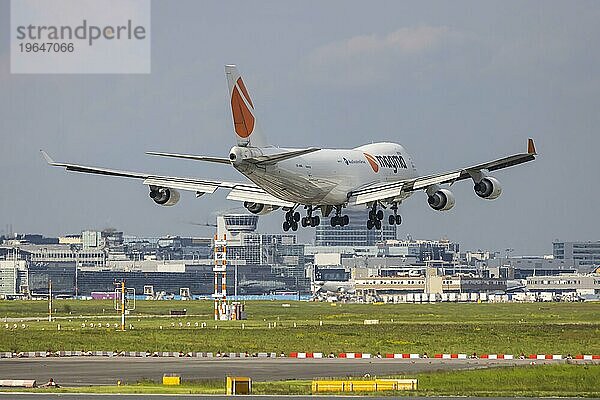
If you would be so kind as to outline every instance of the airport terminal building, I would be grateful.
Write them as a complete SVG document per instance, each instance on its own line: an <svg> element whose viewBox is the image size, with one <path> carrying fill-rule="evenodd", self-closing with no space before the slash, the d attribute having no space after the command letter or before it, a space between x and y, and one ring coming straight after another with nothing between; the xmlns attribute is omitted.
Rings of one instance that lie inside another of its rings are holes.
<svg viewBox="0 0 600 400"><path fill-rule="evenodd" d="M588 274L598 267L598 242L553 242L554 256L497 258L489 251L460 253L460 244L447 240L397 240L394 232L377 231L378 238L361 223L363 215L361 211L347 232L335 232L338 228L322 227L316 230L314 244L299 244L295 234L257 232L258 216L249 214L229 214L217 217L217 236L227 237L227 278L228 294L251 295L293 293L313 294L316 299L322 299L325 292L352 301L375 301L382 296L397 302L401 296L413 294L436 294L493 293L546 290L558 293L573 291L597 296L596 288L578 284L562 289L566 282L586 281L592 278L554 280L546 277L579 276ZM48 283L52 280L53 294L61 296L89 296L94 292L113 292L116 282L124 280L139 293L150 293L158 298L170 297L188 293L193 296L209 296L214 292L213 257L213 237L132 237L114 229L86 232L50 239L39 235L15 235L4 239L0 248L0 295L13 297L43 295L48 293Z"/></svg>
<svg viewBox="0 0 600 400"><path fill-rule="evenodd" d="M85 231L80 235L71 235L59 238L44 238L40 235L24 235L5 240L0 250L0 259L9 257L14 252L22 265L21 269L12 268L12 264L0 265L0 294L19 294L26 295L47 294L49 280L53 285L53 294L61 296L90 296L92 292L110 292L114 290L115 283L125 279L128 286L136 289L136 293L143 293L145 287L152 287L152 291L164 295L179 295L185 288L191 295L209 296L214 292L213 257L213 238L189 238L174 236L155 238L126 237L122 232L112 229L101 231ZM309 293L310 281L305 276L304 245L298 244L295 235L281 234L264 234L256 232L258 215L226 215L218 218L218 233L228 237L227 255L229 262L227 268L227 278L228 292L254 295L287 292Z"/></svg>

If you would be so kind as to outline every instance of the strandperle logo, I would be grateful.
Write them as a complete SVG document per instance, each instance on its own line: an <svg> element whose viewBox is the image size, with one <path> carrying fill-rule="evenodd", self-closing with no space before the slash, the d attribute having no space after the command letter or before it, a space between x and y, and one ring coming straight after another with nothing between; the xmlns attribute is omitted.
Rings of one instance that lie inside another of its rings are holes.
<svg viewBox="0 0 600 400"><path fill-rule="evenodd" d="M109 26L101 26L89 24L87 19L83 19L82 23L75 27L67 25L55 26L51 25L47 26L43 25L41 26L31 24L27 26L17 26L16 31L16 38L19 40L34 40L61 41L77 39L80 40L86 40L90 46L97 40L101 39L108 40L142 40L146 39L146 27L139 25L134 25L130 18L125 25Z"/></svg>
<svg viewBox="0 0 600 400"><path fill-rule="evenodd" d="M150 33L150 0L11 0L11 73L144 73L150 73Z"/></svg>

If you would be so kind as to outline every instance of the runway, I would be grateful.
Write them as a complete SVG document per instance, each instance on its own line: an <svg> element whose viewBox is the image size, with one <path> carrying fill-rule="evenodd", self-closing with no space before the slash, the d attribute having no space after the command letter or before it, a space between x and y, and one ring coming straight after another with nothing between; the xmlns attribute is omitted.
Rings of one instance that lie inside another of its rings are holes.
<svg viewBox="0 0 600 400"><path fill-rule="evenodd" d="M125 398L128 400L144 400L150 398L161 400L175 399L176 400L196 400L200 398L208 398L218 400L232 399L232 396L218 395L152 395L146 394L140 395L130 394L132 395L114 394L109 395L87 394L54 394L42 393L38 394L28 393L14 393L0 392L0 399L34 400L47 399L80 400L116 400ZM298 399L315 399L315 396L305 395L301 396L297 395L288 396L276 395L271 396L267 395L251 396L241 396L245 399L281 398ZM531 400L531 398L513 397L508 398L494 397L469 397L469 399L478 400ZM409 397L413 400L465 400L465 397ZM318 395L317 398L324 398L332 400L346 400L350 398L356 398L361 396L353 396L349 395L343 396L336 396ZM388 400L390 397L363 396L372 400ZM560 400L573 400L578 398L571 398L561 397Z"/></svg>
<svg viewBox="0 0 600 400"><path fill-rule="evenodd" d="M183 380L224 379L226 375L237 376L248 376L257 381L296 379L311 379L315 377L332 377L363 376L367 374L374 376L412 374L429 371L469 369L529 364L530 360L480 360L402 359L297 359L284 358L268 359L204 359L182 358L116 358L94 357L74 357L68 358L14 359L0 359L0 379L34 379L39 383L46 383L51 376L58 384L66 386L113 385L119 380L130 383L145 379L160 381L164 373L179 373ZM537 364L563 362L549 360Z"/></svg>

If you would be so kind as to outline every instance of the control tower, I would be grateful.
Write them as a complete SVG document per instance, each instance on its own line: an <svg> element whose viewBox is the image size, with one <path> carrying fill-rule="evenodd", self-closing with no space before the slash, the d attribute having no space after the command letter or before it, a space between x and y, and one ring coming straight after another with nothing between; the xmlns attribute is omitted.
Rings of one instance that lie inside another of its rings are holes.
<svg viewBox="0 0 600 400"><path fill-rule="evenodd" d="M244 233L252 233L256 231L259 216L250 214L225 214L217 217L217 236L220 238L226 235L228 244L230 246L240 246L243 244L242 237Z"/></svg>

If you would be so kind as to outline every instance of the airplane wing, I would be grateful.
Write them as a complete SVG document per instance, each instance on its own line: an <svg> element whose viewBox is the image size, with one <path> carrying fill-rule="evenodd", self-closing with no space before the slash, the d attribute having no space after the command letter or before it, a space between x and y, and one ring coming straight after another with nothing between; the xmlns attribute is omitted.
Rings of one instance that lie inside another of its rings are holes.
<svg viewBox="0 0 600 400"><path fill-rule="evenodd" d="M401 200L402 192L417 191L415 190L426 189L431 185L448 183L452 184L457 181L471 178L482 170L493 171L513 166L534 160L537 154L533 139L528 138L527 153L521 153L479 164L461 169L409 179L394 182L373 184L351 192L349 195L349 204L356 205L364 204L375 201L387 201L392 202Z"/></svg>
<svg viewBox="0 0 600 400"><path fill-rule="evenodd" d="M154 186L195 192L197 196L214 193L218 188L231 189L227 197L231 200L257 202L264 204L282 207L291 207L295 204L275 197L253 184L222 181L205 180L201 179L163 176L144 173L118 170L67 163L55 162L47 153L42 150L41 152L48 164L52 166L62 167L69 171L101 175L139 179L143 180L143 184L150 186Z"/></svg>

